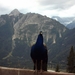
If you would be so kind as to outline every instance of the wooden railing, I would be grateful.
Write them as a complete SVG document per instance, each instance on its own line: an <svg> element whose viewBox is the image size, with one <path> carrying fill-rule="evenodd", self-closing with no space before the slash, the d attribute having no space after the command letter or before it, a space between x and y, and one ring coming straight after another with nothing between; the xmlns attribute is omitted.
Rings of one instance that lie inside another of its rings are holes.
<svg viewBox="0 0 75 75"><path fill-rule="evenodd" d="M25 69L13 68L1 67L0 68L0 75L75 75L75 74L71 73L67 73L59 72L41 72L43 73L38 72L38 73L33 70Z"/></svg>

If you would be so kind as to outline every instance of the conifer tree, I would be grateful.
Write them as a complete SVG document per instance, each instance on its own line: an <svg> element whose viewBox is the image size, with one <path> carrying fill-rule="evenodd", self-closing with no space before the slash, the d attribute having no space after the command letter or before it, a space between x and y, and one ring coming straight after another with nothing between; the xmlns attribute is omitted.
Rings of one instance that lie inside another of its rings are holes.
<svg viewBox="0 0 75 75"><path fill-rule="evenodd" d="M75 65L75 55L74 50L72 45L68 58L67 59L67 70L69 73L73 73L74 71L75 66L74 68Z"/></svg>

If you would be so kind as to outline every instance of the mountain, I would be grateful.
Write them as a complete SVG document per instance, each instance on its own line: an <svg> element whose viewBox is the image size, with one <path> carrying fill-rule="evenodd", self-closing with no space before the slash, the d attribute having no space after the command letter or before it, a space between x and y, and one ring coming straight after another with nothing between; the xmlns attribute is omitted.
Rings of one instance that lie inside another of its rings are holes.
<svg viewBox="0 0 75 75"><path fill-rule="evenodd" d="M9 16L14 15L15 16L19 16L20 12L16 9L15 9L12 11L11 12L9 15Z"/></svg>
<svg viewBox="0 0 75 75"><path fill-rule="evenodd" d="M62 24L66 26L67 28L67 25L73 22L75 18L75 17L65 17L53 16L52 18L58 21Z"/></svg>
<svg viewBox="0 0 75 75"><path fill-rule="evenodd" d="M67 29L67 28L63 26L63 25L56 21L52 19L38 14L33 13L29 13L25 15L14 25L14 35L13 36L14 40L16 38L20 39L24 39L24 36L27 37L26 39L29 45L30 45L34 42L35 42L37 36L40 31L41 30L42 30L45 38L45 42L48 42L48 39L50 39L54 37L54 39L53 40L57 38L57 37L60 38L62 37L64 33ZM29 39L29 35L33 35L30 37ZM15 35L15 38L14 37Z"/></svg>
<svg viewBox="0 0 75 75"><path fill-rule="evenodd" d="M67 28L71 29L75 28L75 20L73 21L69 24L68 23Z"/></svg>
<svg viewBox="0 0 75 75"><path fill-rule="evenodd" d="M62 18L58 16L52 16L53 20L54 18L55 20L60 22L61 24L66 25L65 22L66 21Z"/></svg>
<svg viewBox="0 0 75 75"><path fill-rule="evenodd" d="M12 15L9 14L5 15L1 15L0 18L0 66L18 67L23 68L32 68L33 64L32 65L32 61L30 57L30 51L31 47L36 41L38 35L41 29L43 31L44 41L44 42L47 46L48 50L48 60L49 58L48 62L51 62L57 64L58 62L65 64L67 56L69 52L69 50L71 46L71 45L75 45L74 41L72 42L71 41L75 39L71 37L75 37L74 30L72 31L67 28L62 24L55 20L46 16L43 16L39 14L33 13L21 14L23 13L18 12L18 13L13 10L11 13ZM70 35L71 32L72 34L72 36L68 36ZM14 13L17 15L16 17L14 14ZM70 41L71 43L69 43Z"/></svg>

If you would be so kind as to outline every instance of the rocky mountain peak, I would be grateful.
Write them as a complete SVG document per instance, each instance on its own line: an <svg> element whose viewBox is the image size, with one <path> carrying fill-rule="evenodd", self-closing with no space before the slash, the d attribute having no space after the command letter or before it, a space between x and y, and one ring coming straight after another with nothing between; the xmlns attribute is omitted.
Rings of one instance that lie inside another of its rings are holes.
<svg viewBox="0 0 75 75"><path fill-rule="evenodd" d="M9 16L14 15L15 16L19 16L20 12L19 13L18 9L15 9L12 11L11 12L9 15Z"/></svg>

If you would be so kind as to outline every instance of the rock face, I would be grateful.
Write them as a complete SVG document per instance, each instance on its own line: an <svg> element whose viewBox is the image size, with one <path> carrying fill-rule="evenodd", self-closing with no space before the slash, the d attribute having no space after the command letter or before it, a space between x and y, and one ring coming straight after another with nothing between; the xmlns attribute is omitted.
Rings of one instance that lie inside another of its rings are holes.
<svg viewBox="0 0 75 75"><path fill-rule="evenodd" d="M62 38L63 34L66 32L67 28L66 29L63 25L56 21L45 16L44 16L37 14L33 13L29 13L25 15L14 25L14 32L13 39L18 38L18 39L22 39L22 41L25 37L27 39L25 40L29 43L27 44L31 44L29 45L33 44L33 41L34 43L38 34L41 30L43 31L44 39L45 39L45 43L47 43L50 38L51 40L51 37L53 42L51 43L56 43L56 41L57 39L55 38Z"/></svg>
<svg viewBox="0 0 75 75"><path fill-rule="evenodd" d="M14 16L19 16L20 12L16 9L14 9L9 15L9 16L13 15Z"/></svg>

